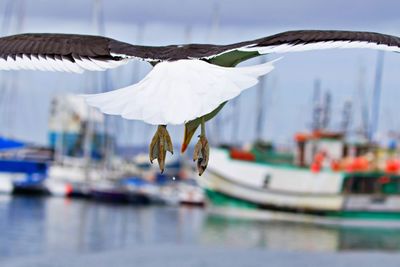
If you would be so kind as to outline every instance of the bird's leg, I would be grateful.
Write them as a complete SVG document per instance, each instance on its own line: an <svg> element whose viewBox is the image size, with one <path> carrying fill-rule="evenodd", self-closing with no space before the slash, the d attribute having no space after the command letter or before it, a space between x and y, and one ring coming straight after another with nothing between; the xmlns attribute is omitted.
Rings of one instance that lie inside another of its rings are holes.
<svg viewBox="0 0 400 267"><path fill-rule="evenodd" d="M204 117L202 117L201 124L201 133L199 137L199 140L195 146L194 151L193 160L196 161L197 159L197 167L199 174L199 176L201 176L207 167L208 162L209 158L209 146L208 141L206 137L205 130L205 121Z"/></svg>
<svg viewBox="0 0 400 267"><path fill-rule="evenodd" d="M172 155L173 153L173 148L172 144L171 139L165 125L159 125L155 134L152 139L150 146L149 151L150 162L153 163L153 159L157 159L161 173L163 173L165 164L166 152L169 151Z"/></svg>

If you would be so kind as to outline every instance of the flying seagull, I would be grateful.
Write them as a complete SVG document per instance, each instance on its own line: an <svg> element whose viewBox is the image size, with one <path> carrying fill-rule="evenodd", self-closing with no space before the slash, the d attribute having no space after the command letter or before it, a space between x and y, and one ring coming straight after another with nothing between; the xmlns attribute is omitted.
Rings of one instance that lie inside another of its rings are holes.
<svg viewBox="0 0 400 267"><path fill-rule="evenodd" d="M290 31L254 40L226 45L198 44L159 46L138 46L99 36L67 34L42 34L34 33L14 35L0 38L0 70L17 70L21 69L51 71L62 71L80 73L86 70L101 71L123 65L134 59L145 60L154 67L140 82L114 91L84 96L88 104L98 108L106 114L119 115L126 119L140 120L158 126L149 148L150 161L157 159L160 169L164 171L164 164L167 150L173 154L173 146L166 125L171 124L185 124L185 134L181 150L184 152L197 128L201 125L201 133L195 147L194 158L197 162L199 174L203 173L207 166L209 155L209 148L205 130L205 122L213 118L222 108L227 101L237 96L244 90L257 84L259 77L273 71L274 61L247 67L236 67L237 64L248 59L265 54L336 48L366 48L400 52L400 38L383 34L368 32L305 30L301 31Z"/></svg>

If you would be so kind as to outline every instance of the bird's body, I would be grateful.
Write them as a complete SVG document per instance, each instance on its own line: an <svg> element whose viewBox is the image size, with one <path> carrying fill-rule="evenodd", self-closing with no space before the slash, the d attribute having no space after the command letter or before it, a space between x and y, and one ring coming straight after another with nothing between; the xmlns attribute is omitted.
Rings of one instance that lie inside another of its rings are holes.
<svg viewBox="0 0 400 267"><path fill-rule="evenodd" d="M121 89L103 93L85 96L89 105L99 108L104 114L119 115L126 119L141 120L152 125L182 124L200 117L209 113L216 109L220 104L237 96L244 90L253 86L258 82L257 78L273 70L272 62L249 67L232 68L216 66L201 60L194 60L183 59L175 61L158 63L153 69L143 80L136 84Z"/></svg>
<svg viewBox="0 0 400 267"><path fill-rule="evenodd" d="M96 107L109 114L120 115L127 119L135 119L158 125L177 124L185 123L185 137L182 150L186 147L198 126L202 124L202 133L196 148L195 158L200 160L199 170L203 171L207 165L208 153L208 143L205 137L204 123L216 115L226 102L257 83L257 78L273 70L273 62L249 67L235 67L238 63L263 54L292 52L336 48L368 48L396 52L400 52L400 38L389 35L367 32L305 30L307 31L290 31L263 38L226 45L196 44L161 46L138 46L99 36L64 34L22 34L0 38L0 70L16 70L20 69L54 71L64 71L80 73L86 70L101 71L123 65L134 59L146 60L155 67L140 83L117 90L101 94L84 96L89 104ZM165 159L166 146L172 152L167 131L164 126L159 128L150 148L150 158Z"/></svg>

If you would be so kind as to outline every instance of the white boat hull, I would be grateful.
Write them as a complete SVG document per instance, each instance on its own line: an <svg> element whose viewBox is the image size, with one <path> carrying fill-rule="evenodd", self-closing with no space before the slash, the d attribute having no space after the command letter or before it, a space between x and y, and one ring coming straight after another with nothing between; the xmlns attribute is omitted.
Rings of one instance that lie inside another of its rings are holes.
<svg viewBox="0 0 400 267"><path fill-rule="evenodd" d="M15 177L15 175L11 174L0 174L0 194L11 194L13 191L14 186L13 185L13 177Z"/></svg>
<svg viewBox="0 0 400 267"><path fill-rule="evenodd" d="M340 192L342 184L342 176L340 173L328 172L314 174L307 170L295 168L278 167L230 159L227 151L216 149L212 149L209 164L207 171L199 179L199 184L204 188L218 192L259 205L277 207L287 209L294 209L318 211L338 211L342 209L344 201L344 197Z"/></svg>

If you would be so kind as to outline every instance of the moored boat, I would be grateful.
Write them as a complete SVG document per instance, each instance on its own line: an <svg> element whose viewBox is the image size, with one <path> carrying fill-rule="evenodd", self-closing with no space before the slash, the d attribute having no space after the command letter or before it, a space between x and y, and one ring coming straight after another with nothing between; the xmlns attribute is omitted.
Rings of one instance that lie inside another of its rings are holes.
<svg viewBox="0 0 400 267"><path fill-rule="evenodd" d="M204 188L208 199L211 204L211 211L231 215L237 215L244 217L310 222L325 224L354 225L400 227L400 162L390 153L380 153L378 147L366 151L364 146L347 145L342 139L342 135L334 135L326 133L315 133L307 136L297 136L297 149L293 156L289 154L278 153L272 149L263 150L255 146L249 151L220 149L212 149L208 169L199 180L200 185Z"/></svg>
<svg viewBox="0 0 400 267"><path fill-rule="evenodd" d="M52 150L42 147L35 146L16 140L0 137L0 192L8 194L14 193L15 194L21 193L26 194L46 194L47 192L44 182L47 177L48 164L52 157Z"/></svg>

